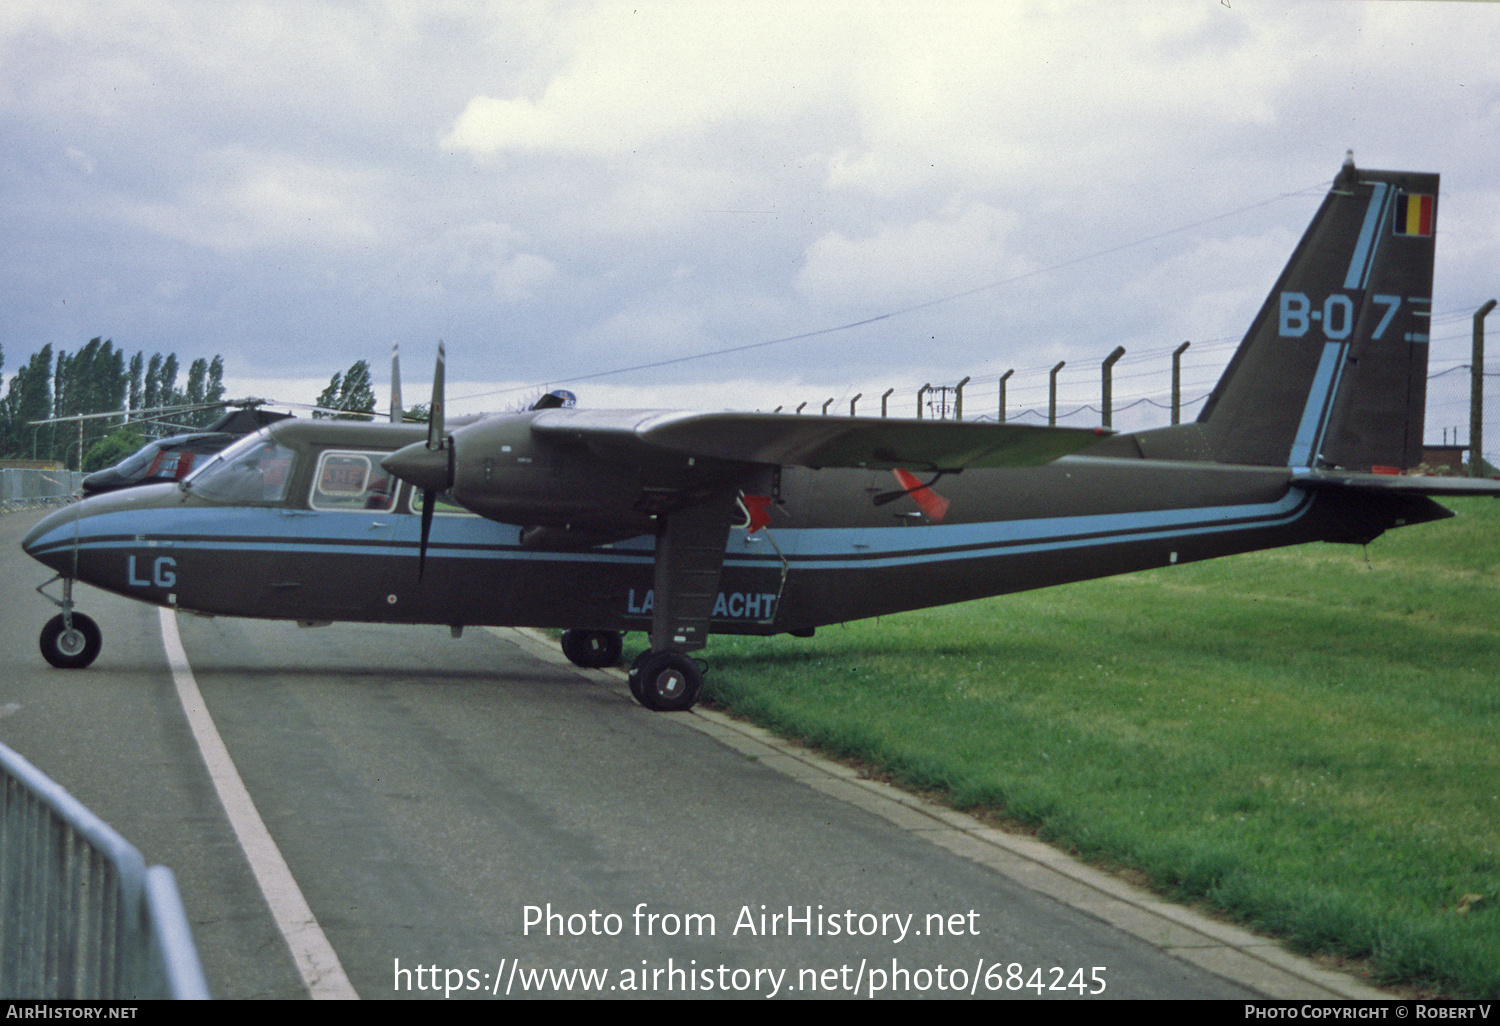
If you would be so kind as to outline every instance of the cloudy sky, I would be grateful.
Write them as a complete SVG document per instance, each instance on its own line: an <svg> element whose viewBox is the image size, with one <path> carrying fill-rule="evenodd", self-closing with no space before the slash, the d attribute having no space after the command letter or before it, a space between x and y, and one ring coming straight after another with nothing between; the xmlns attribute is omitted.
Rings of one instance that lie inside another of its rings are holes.
<svg viewBox="0 0 1500 1026"><path fill-rule="evenodd" d="M1185 398L1207 393L1350 148L1361 165L1443 174L1432 373L1468 363L1471 311L1500 291L1500 5L1457 3L1285 3L1209 0L1176 3L654 2L625 3L7 0L0 8L0 340L8 373L44 344L71 350L100 335L126 350L224 357L231 390L309 402L335 372L370 359L383 403L390 343L400 339L408 403L425 397L436 341L445 340L454 409L506 408L535 386L565 383L587 405L763 408L801 404L874 412L886 388L894 411L911 414L918 387L968 378L965 414L995 413L997 378L1010 368L1010 415L1046 405L1047 370L1060 359L1063 406L1098 403L1099 362L1118 344L1116 426L1163 424L1171 349L1188 339ZM1433 379L1427 435L1467 426L1466 371Z"/></svg>

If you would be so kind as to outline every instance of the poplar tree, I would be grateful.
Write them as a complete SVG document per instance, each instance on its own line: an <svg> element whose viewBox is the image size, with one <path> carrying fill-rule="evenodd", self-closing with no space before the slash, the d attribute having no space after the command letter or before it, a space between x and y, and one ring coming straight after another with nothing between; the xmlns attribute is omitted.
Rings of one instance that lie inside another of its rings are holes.
<svg viewBox="0 0 1500 1026"><path fill-rule="evenodd" d="M128 407L132 412L143 408L144 393L143 388L144 365L143 354L140 350L130 360L129 369L129 378Z"/></svg>
<svg viewBox="0 0 1500 1026"><path fill-rule="evenodd" d="M325 411L342 411L337 413L317 411L312 415L316 418L350 419L371 420L376 401L367 360L361 360L354 363L345 374L335 373L331 379L328 387L319 395L316 404Z"/></svg>

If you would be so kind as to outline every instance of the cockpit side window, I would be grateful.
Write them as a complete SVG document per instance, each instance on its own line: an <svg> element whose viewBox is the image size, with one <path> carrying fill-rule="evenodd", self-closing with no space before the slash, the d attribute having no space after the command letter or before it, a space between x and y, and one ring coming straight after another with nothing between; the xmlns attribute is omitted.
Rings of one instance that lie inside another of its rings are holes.
<svg viewBox="0 0 1500 1026"><path fill-rule="evenodd" d="M386 453L329 450L321 454L309 502L313 509L325 511L365 511L388 512L393 509L399 484L379 463Z"/></svg>
<svg viewBox="0 0 1500 1026"><path fill-rule="evenodd" d="M434 514L440 516L477 516L477 514L453 502L449 492L445 491L437 494L434 504ZM421 514L423 492L414 486L410 491L406 505L408 513Z"/></svg>
<svg viewBox="0 0 1500 1026"><path fill-rule="evenodd" d="M225 450L220 459L207 465L190 478L193 494L218 502L246 505L264 505L280 503L284 498L294 470L295 452L268 437L252 436Z"/></svg>

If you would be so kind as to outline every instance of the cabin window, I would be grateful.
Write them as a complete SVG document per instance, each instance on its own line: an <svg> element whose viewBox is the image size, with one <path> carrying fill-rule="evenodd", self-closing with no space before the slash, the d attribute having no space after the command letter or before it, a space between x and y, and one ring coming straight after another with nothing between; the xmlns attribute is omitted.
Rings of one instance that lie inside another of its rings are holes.
<svg viewBox="0 0 1500 1026"><path fill-rule="evenodd" d="M293 450L267 437L257 435L249 437L224 451L218 460L207 464L190 479L192 492L212 501L244 505L262 505L279 503L284 499L294 470L295 456Z"/></svg>
<svg viewBox="0 0 1500 1026"><path fill-rule="evenodd" d="M314 509L328 511L390 512L393 508L398 484L378 463L387 453L328 451L321 454L309 504Z"/></svg>

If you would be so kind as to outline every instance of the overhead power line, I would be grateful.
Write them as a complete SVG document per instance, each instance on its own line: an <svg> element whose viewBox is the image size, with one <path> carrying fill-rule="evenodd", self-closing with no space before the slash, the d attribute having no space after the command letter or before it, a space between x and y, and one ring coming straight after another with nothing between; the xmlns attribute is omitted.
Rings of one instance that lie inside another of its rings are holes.
<svg viewBox="0 0 1500 1026"><path fill-rule="evenodd" d="M544 382L457 397L450 401L467 400L648 370L719 356L743 352L850 331L955 301L1120 252L1189 231L1288 199L1321 192L1331 183L1325 181L1309 187L1276 195L1212 216L1037 269L855 321L777 338L607 370L592 372Z"/></svg>

